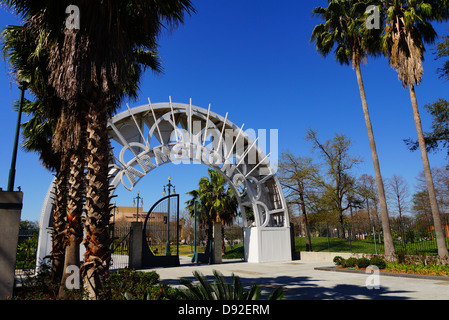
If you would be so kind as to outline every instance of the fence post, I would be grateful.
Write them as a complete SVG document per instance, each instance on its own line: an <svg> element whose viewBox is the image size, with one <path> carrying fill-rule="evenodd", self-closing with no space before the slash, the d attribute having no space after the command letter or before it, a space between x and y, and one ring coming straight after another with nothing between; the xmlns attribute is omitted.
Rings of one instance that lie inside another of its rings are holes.
<svg viewBox="0 0 449 320"><path fill-rule="evenodd" d="M142 266L142 260L143 228L142 222L132 222L131 225L132 233L130 250L129 255L129 262L130 268L136 269L140 269Z"/></svg>
<svg viewBox="0 0 449 320"><path fill-rule="evenodd" d="M377 249L376 238L375 228L373 225L373 235L375 250L376 256L378 253Z"/></svg>
<svg viewBox="0 0 449 320"><path fill-rule="evenodd" d="M350 251L352 255L352 228L351 230L352 224L349 224L348 227L349 237L350 247Z"/></svg>

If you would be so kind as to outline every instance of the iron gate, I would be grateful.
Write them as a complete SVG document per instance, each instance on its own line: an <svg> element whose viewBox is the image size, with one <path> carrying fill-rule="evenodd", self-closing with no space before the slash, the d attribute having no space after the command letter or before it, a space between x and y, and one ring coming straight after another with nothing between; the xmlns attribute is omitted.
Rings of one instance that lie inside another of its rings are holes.
<svg viewBox="0 0 449 320"><path fill-rule="evenodd" d="M131 226L122 226L118 227L114 226L112 229L113 234L111 236L113 240L112 246L111 265L111 269L123 269L129 267L129 257L131 248L132 230Z"/></svg>
<svg viewBox="0 0 449 320"><path fill-rule="evenodd" d="M174 266L180 266L179 257L179 194L174 194L162 198L153 205L146 216L143 227L142 248L142 268L148 268Z"/></svg>

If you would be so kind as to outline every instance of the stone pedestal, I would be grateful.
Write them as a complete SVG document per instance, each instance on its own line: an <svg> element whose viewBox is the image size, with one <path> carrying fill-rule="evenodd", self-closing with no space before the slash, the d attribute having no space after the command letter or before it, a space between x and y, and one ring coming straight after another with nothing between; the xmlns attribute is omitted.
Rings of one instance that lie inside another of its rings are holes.
<svg viewBox="0 0 449 320"><path fill-rule="evenodd" d="M12 192L0 191L0 300L5 300L12 297L14 283L15 267L17 250L20 219L22 207L23 193L21 192Z"/></svg>
<svg viewBox="0 0 449 320"><path fill-rule="evenodd" d="M129 264L130 268L136 269L136 270L141 268L142 266L142 252L143 248L142 246L143 228L143 224L140 222L132 222L131 225L132 231L131 246L129 254L130 254L129 259Z"/></svg>

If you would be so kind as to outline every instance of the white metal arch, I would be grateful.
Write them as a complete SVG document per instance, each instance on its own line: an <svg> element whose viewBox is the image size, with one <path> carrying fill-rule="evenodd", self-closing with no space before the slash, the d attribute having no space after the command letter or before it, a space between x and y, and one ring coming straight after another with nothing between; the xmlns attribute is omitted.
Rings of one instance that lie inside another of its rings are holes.
<svg viewBox="0 0 449 320"><path fill-rule="evenodd" d="M192 161L202 163L220 172L237 194L245 226L245 259L250 262L283 261L291 260L290 233L287 206L276 172L269 160L270 154L266 155L263 146L258 137L254 137L254 130L244 130L244 124L241 128L228 120L228 113L224 118L208 109L198 107L191 104L172 103L170 98L170 102L153 104L149 103L122 112L108 120L108 131L114 151L110 171L112 192L121 184L128 190L132 190L141 179L153 170L166 163L188 163ZM38 257L42 258L50 253L51 246L50 227L53 184L49 190L42 210L40 224L41 230L38 249ZM254 223L247 225L246 213L249 208L254 214Z"/></svg>

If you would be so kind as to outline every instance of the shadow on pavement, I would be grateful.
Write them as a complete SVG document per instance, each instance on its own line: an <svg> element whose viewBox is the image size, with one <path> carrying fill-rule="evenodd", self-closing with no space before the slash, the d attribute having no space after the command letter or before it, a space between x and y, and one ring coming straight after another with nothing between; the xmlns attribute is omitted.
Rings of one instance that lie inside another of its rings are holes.
<svg viewBox="0 0 449 320"><path fill-rule="evenodd" d="M271 278L269 277L244 277L240 276L243 286L249 287L254 283L258 284L262 292L262 299L266 299L270 293L274 291L279 286L283 287L285 292L283 300L404 300L409 299L406 295L409 291L392 291L387 288L372 289L370 290L364 286L339 284L332 287L320 286L319 284L320 280L313 279L309 277L292 277L284 276ZM163 282L176 286L180 285L179 279L164 279ZM211 282L215 279L212 275L206 275L206 278ZM193 275L184 279L195 281ZM231 277L226 276L227 281L231 283ZM236 272L236 276L240 275Z"/></svg>

